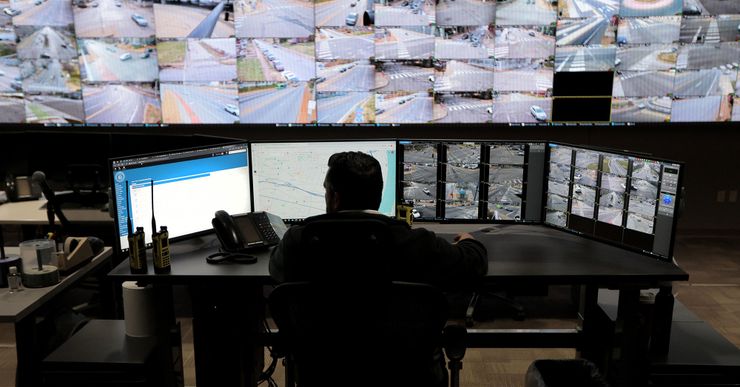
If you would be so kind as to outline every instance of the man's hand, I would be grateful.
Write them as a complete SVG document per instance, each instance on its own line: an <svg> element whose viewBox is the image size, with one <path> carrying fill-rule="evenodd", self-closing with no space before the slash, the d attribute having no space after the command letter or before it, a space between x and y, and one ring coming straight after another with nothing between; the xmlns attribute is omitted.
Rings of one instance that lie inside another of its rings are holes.
<svg viewBox="0 0 740 387"><path fill-rule="evenodd" d="M467 233L461 233L457 235L456 235L454 239L453 238L454 243L456 243L466 239L475 239L471 234Z"/></svg>

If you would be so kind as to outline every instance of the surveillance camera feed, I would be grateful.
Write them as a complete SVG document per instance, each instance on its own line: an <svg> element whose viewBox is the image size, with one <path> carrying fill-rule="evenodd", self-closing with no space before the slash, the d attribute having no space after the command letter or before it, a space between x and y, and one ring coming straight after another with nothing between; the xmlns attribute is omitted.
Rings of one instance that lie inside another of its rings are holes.
<svg viewBox="0 0 740 387"><path fill-rule="evenodd" d="M403 202L412 205L412 215L414 219L436 219L437 188L438 176L437 178L439 144L426 142L400 142L400 152L402 159L403 175L401 181Z"/></svg>
<svg viewBox="0 0 740 387"><path fill-rule="evenodd" d="M682 166L674 162L650 159L635 155L620 154L550 143L546 193L545 223L602 239L629 246L665 259L670 259L679 196L680 178Z"/></svg>
<svg viewBox="0 0 740 387"><path fill-rule="evenodd" d="M368 124L479 123L530 124L563 121L573 104L552 102L562 96L597 97L604 107L601 122L689 122L740 121L737 87L740 58L740 0L293 0L0 0L0 123L79 124ZM574 95L569 89L584 85L610 92ZM577 74L567 82L556 82L562 74Z"/></svg>

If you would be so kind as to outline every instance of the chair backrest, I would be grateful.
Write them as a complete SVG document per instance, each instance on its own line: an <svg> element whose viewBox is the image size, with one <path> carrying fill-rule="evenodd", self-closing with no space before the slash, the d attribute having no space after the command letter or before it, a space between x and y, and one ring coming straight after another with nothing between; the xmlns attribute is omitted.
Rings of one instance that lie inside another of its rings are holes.
<svg viewBox="0 0 740 387"><path fill-rule="evenodd" d="M286 266L286 278L322 282L339 282L347 280L352 282L365 281L374 282L378 281L385 282L390 281L391 266L395 255L393 248L393 240L387 223L376 219L328 219L307 223L302 233L300 242L301 254Z"/></svg>
<svg viewBox="0 0 740 387"><path fill-rule="evenodd" d="M299 278L301 282L289 282L278 286L269 296L270 311L280 331L279 338L295 362L299 386L351 385L356 386L437 386L439 380L447 381L444 366L444 356L439 349L442 345L442 333L448 314L446 297L437 289L428 285L390 281L395 257L393 237L386 222L374 219L333 219L310 222L303 229L301 239L301 255L286 265L286 278ZM351 380L343 379L352 374Z"/></svg>
<svg viewBox="0 0 740 387"><path fill-rule="evenodd" d="M272 291L268 301L271 313L279 329L279 340L295 362L299 386L325 386L336 385L359 386L437 386L447 384L443 353L438 349L442 347L442 332L447 319L447 300L439 290L428 285L396 282L368 287L354 286L335 286L305 282L282 283Z"/></svg>

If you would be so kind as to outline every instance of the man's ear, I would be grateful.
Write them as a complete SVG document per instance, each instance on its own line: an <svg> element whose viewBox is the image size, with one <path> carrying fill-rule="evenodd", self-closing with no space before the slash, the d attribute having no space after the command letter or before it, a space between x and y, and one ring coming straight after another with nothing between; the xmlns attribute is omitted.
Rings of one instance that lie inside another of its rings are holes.
<svg viewBox="0 0 740 387"><path fill-rule="evenodd" d="M330 191L331 199L330 203L332 208L330 209L334 212L338 212L341 207L341 201L342 197L340 193L335 191Z"/></svg>

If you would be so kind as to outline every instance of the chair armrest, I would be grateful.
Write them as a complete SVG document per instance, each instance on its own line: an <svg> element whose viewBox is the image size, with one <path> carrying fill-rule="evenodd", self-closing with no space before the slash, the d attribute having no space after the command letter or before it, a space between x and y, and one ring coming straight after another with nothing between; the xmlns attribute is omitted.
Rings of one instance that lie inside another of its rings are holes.
<svg viewBox="0 0 740 387"><path fill-rule="evenodd" d="M465 355L467 344L467 329L461 325L449 325L444 328L443 333L443 346L447 358L451 361L461 361Z"/></svg>

